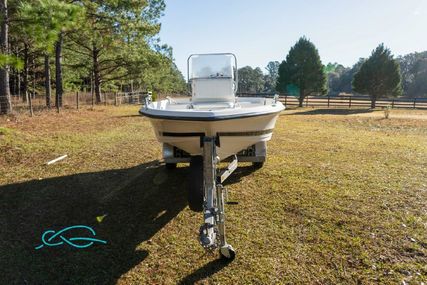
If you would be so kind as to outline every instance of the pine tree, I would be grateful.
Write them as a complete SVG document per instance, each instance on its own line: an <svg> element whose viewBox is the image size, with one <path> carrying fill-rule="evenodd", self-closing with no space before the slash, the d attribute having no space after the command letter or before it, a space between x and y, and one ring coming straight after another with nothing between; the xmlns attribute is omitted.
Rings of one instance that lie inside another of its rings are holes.
<svg viewBox="0 0 427 285"><path fill-rule="evenodd" d="M163 12L165 5L163 0L137 1L117 1L113 0L97 1L82 0L78 2L86 9L86 21L78 31L69 35L70 42L64 48L71 54L78 55L78 59L70 64L78 66L91 61L91 66L88 66L90 74L93 74L96 103L101 102L101 85L109 82L121 80L136 80L143 75L145 69L157 65L159 57L152 48L153 38L161 30L158 21Z"/></svg>
<svg viewBox="0 0 427 285"><path fill-rule="evenodd" d="M263 91L264 87L264 76L261 69L259 67L253 68L249 66L244 66L246 67L239 68L238 71L238 81L239 79L238 86L239 90L237 90L241 93L258 93Z"/></svg>
<svg viewBox="0 0 427 285"><path fill-rule="evenodd" d="M6 64L0 68L0 114L5 114L10 113L12 109L10 93L9 82L9 66ZM2 55L8 56L8 13L7 0L1 0L0 3L0 47L0 51Z"/></svg>
<svg viewBox="0 0 427 285"><path fill-rule="evenodd" d="M324 67L320 59L319 53L314 44L304 37L301 37L299 40L291 49L285 60L279 65L279 77L277 81L276 90L280 92L284 92L293 95L299 95L299 105L301 108L305 97L314 93L326 94L327 90L326 85L326 76L324 72Z"/></svg>
<svg viewBox="0 0 427 285"><path fill-rule="evenodd" d="M354 92L365 94L369 94L371 101L371 108L375 108L377 100L382 97L397 96L402 95L401 76L399 64L390 53L392 52L381 43L372 53L370 57L365 61L363 63L359 71L354 76L352 84Z"/></svg>
<svg viewBox="0 0 427 285"><path fill-rule="evenodd" d="M46 105L50 108L50 73L49 66L50 60L49 58L53 51L57 52L58 44L61 40L63 31L70 29L75 26L82 16L82 8L75 4L69 4L59 0L32 0L25 2L21 2L18 7L17 19L19 19L19 26L14 27L15 33L19 33L19 40L24 42L24 51L23 55L24 63L24 92L26 92L28 87L28 72L29 68L28 63L31 50L33 53L33 59L41 54L44 58L45 74ZM56 72L56 103L57 107L61 107L62 95L62 78L60 61L57 61Z"/></svg>

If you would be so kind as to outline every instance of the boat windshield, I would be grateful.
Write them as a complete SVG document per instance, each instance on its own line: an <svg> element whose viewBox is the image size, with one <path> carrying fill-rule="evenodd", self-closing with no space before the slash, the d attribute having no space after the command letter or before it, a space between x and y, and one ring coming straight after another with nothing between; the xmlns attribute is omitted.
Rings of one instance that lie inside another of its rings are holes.
<svg viewBox="0 0 427 285"><path fill-rule="evenodd" d="M189 57L188 62L188 79L204 79L235 78L236 64L235 56L232 54L205 54L201 55L193 55Z"/></svg>

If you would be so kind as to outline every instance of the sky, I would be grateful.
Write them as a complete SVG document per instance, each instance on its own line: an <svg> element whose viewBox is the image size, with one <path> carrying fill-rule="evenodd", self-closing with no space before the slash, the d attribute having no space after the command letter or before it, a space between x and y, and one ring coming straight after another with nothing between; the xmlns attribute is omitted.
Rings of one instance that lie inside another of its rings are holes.
<svg viewBox="0 0 427 285"><path fill-rule="evenodd" d="M301 36L305 36L316 45L323 63L337 62L350 67L361 57L368 57L373 49L381 43L389 47L394 55L401 55L417 51L427 50L427 0L298 0L182 0L166 0L165 14L161 19L160 40L172 47L175 62L186 78L186 62L189 55L193 53L229 52L236 53L239 68L245 66L260 67L264 71L268 61L282 61L286 56L290 48Z"/></svg>

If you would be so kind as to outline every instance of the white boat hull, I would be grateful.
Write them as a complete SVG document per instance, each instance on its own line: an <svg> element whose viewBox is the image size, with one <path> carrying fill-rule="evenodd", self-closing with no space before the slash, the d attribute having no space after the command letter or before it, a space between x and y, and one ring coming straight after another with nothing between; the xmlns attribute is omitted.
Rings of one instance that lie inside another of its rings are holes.
<svg viewBox="0 0 427 285"><path fill-rule="evenodd" d="M269 141L271 139L274 126L278 116L278 112L273 114L228 120L212 121L186 121L149 118L154 128L157 139L162 143L166 143L177 147L192 155L202 155L202 150L200 140L201 133L207 136L219 136L219 147L217 147L217 153L221 160L233 155L246 148L259 142Z"/></svg>

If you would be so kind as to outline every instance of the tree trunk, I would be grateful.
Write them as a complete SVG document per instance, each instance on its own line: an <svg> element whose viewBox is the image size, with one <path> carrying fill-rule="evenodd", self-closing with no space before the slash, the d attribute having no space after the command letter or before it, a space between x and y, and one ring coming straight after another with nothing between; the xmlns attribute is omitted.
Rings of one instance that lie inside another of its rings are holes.
<svg viewBox="0 0 427 285"><path fill-rule="evenodd" d="M23 102L27 102L28 96L28 86L29 68L29 49L27 44L24 44L24 49L23 53L24 59L23 80L22 90L23 92Z"/></svg>
<svg viewBox="0 0 427 285"><path fill-rule="evenodd" d="M32 95L32 99L35 99L36 89L36 70L35 59L33 58L32 66L33 68L33 74Z"/></svg>
<svg viewBox="0 0 427 285"><path fill-rule="evenodd" d="M27 97L30 111L30 115L32 118L33 114L33 108L32 101L32 97L31 95Z"/></svg>
<svg viewBox="0 0 427 285"><path fill-rule="evenodd" d="M50 82L51 80L50 75L49 56L48 54L45 54L44 61L45 65L44 63L45 84L45 89L46 101L46 105L50 110L51 106L51 89Z"/></svg>
<svg viewBox="0 0 427 285"><path fill-rule="evenodd" d="M16 70L14 69L10 71L9 78L10 93L11 95L12 96L16 94ZM10 48L9 49L10 51Z"/></svg>
<svg viewBox="0 0 427 285"><path fill-rule="evenodd" d="M60 32L58 38L58 39L55 45L55 57L56 79L56 102L55 102L58 112L60 107L62 107L63 88L62 79L62 52L63 34L64 33Z"/></svg>
<svg viewBox="0 0 427 285"><path fill-rule="evenodd" d="M17 71L17 94L18 100L21 96L21 72L19 71Z"/></svg>
<svg viewBox="0 0 427 285"><path fill-rule="evenodd" d="M9 78L9 67L7 65L0 69L0 114L6 114L11 112L12 108L10 95ZM0 42L0 50L3 55L8 55L8 15L7 0L0 0L0 7L1 13L0 17L1 21Z"/></svg>
<svg viewBox="0 0 427 285"><path fill-rule="evenodd" d="M99 68L99 64L98 59L99 61L99 50L93 45L92 55L93 61L94 84L95 94L96 99L96 103L100 103L101 101L101 86Z"/></svg>
<svg viewBox="0 0 427 285"><path fill-rule="evenodd" d="M302 90L300 90L299 99L299 107L303 107L303 103L305 96L304 91Z"/></svg>
<svg viewBox="0 0 427 285"><path fill-rule="evenodd" d="M91 98L91 106L93 110L94 104L94 91L93 76L93 72L91 72L90 80L90 84L91 88L90 86Z"/></svg>
<svg viewBox="0 0 427 285"><path fill-rule="evenodd" d="M375 109L376 105L376 100L377 100L376 96L372 96L371 99L371 109Z"/></svg>

